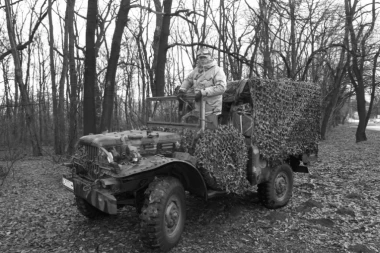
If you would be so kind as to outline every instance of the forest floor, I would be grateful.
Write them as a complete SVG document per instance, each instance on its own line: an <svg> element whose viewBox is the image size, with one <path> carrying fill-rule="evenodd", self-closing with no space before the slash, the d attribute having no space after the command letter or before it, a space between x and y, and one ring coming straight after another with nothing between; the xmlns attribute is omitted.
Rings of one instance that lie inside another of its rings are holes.
<svg viewBox="0 0 380 253"><path fill-rule="evenodd" d="M328 140L321 142L318 161L310 168L310 174L295 174L295 182L293 196L286 207L276 210L267 210L258 203L256 193L241 197L231 196L206 202L201 199L188 196L186 225L179 244L170 252L215 252L219 253L244 252L318 252L322 253L337 252L380 252L380 131L367 130L368 141L355 144L355 127L345 125L333 129ZM77 212L73 195L61 185L61 175L67 173L67 169L53 162L50 156L39 158L25 157L14 164L12 171L0 189L0 252L158 252L145 249L139 238L139 218L133 207L122 208L117 215L108 217L102 220L90 221ZM0 165L6 166L7 161L0 159Z"/></svg>

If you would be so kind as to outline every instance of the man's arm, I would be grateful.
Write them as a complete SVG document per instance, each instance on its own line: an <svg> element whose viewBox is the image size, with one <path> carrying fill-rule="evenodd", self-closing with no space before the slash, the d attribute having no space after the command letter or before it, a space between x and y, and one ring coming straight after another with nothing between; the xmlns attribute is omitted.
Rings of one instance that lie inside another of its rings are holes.
<svg viewBox="0 0 380 253"><path fill-rule="evenodd" d="M193 86L193 76L195 72L195 70L193 70L185 79L182 83L179 90L187 91L187 90Z"/></svg>

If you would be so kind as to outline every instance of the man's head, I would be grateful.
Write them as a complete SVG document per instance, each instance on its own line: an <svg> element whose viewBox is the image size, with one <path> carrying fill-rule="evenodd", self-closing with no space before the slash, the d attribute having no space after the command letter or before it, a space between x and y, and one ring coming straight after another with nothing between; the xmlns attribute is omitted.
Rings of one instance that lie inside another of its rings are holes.
<svg viewBox="0 0 380 253"><path fill-rule="evenodd" d="M208 64L208 63L212 62L213 59L211 51L207 48L200 48L197 52L197 61L202 65Z"/></svg>

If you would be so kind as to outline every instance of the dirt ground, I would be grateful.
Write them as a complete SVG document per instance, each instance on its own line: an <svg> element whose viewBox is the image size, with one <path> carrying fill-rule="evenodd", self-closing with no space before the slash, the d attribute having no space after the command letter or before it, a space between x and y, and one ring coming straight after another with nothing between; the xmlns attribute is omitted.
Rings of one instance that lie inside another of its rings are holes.
<svg viewBox="0 0 380 253"><path fill-rule="evenodd" d="M267 210L259 204L256 193L248 193L244 196L231 196L207 201L187 195L187 213L185 229L179 244L171 252L175 253L184 252L240 252L318 252L322 253L335 252L380 252L380 131L367 131L368 142L355 144L355 127L341 126L331 132L327 141L321 142L318 162L309 168L311 174L295 174L295 185L292 199L286 207L276 210ZM16 163L0 189L0 252L155 252L144 247L139 239L139 219L134 207L122 208L117 215L108 217L102 220L90 221L77 212L73 195L61 185L61 175L68 172L66 168L52 162L52 157L46 156L41 158L26 157ZM0 166L7 168L9 161L0 160Z"/></svg>

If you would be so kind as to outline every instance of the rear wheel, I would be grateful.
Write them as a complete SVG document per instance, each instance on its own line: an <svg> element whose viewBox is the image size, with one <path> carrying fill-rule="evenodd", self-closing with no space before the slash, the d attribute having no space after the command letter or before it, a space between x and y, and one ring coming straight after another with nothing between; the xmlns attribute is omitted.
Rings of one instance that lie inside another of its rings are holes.
<svg viewBox="0 0 380 253"><path fill-rule="evenodd" d="M168 251L176 245L179 241L184 228L186 211L185 202L185 194L184 189L180 181L173 177L163 177L153 181L145 192L145 200L140 217L141 221L141 239L147 247L159 248L163 251Z"/></svg>
<svg viewBox="0 0 380 253"><path fill-rule="evenodd" d="M293 172L289 165L285 164L278 166L271 172L269 180L265 182L258 185L258 192L261 203L266 207L270 209L274 209L279 208L285 206L288 202L292 195L293 185Z"/></svg>
<svg viewBox="0 0 380 253"><path fill-rule="evenodd" d="M104 217L109 215L106 213L101 211L95 207L93 206L84 199L80 197L76 196L75 195L76 204L78 211L83 215L90 219L96 219Z"/></svg>

